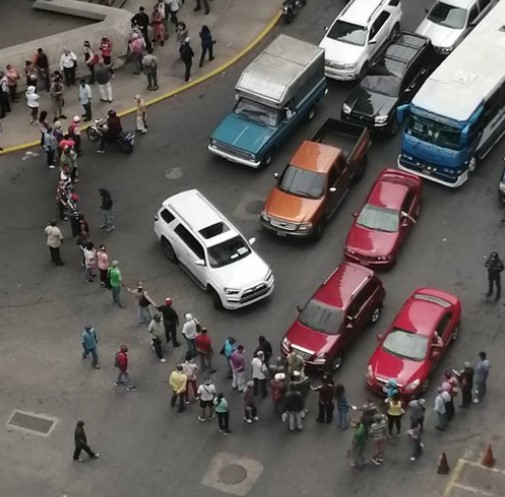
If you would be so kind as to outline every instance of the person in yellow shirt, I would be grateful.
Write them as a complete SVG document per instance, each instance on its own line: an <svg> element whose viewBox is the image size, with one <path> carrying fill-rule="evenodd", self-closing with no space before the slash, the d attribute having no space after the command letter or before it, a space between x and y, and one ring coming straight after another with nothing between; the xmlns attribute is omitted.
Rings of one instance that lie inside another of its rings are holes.
<svg viewBox="0 0 505 497"><path fill-rule="evenodd" d="M175 370L171 373L169 379L169 383L173 391L172 397L170 401L171 407L175 407L178 398L178 412L184 411L184 398L187 386L187 376L184 374L182 365L177 365Z"/></svg>

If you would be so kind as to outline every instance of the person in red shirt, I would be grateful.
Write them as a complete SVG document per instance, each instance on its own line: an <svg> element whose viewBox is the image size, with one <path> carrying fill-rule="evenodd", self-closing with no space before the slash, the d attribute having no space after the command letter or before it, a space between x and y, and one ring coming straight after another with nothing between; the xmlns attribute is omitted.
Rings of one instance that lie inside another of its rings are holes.
<svg viewBox="0 0 505 497"><path fill-rule="evenodd" d="M326 375L322 379L322 384L317 387L310 387L315 391L319 392L319 414L315 421L322 423L326 422L331 423L333 418L334 404L334 400L335 390L332 378Z"/></svg>
<svg viewBox="0 0 505 497"><path fill-rule="evenodd" d="M60 152L63 152L66 147L69 147L69 149L74 149L75 151L75 141L71 138L69 134L68 133L63 135L62 139L59 143L58 145Z"/></svg>
<svg viewBox="0 0 505 497"><path fill-rule="evenodd" d="M212 367L212 358L213 352L211 340L207 333L207 329L202 327L201 330L195 338L195 346L198 354L200 358L201 368L202 373L208 367L211 373L218 371Z"/></svg>
<svg viewBox="0 0 505 497"><path fill-rule="evenodd" d="M125 345L121 345L121 346L115 357L115 362L114 364L119 370L118 376L114 386L125 385L126 391L134 391L135 387L128 372L128 347Z"/></svg>
<svg viewBox="0 0 505 497"><path fill-rule="evenodd" d="M68 128L68 133L70 137L74 142L74 149L78 156L82 156L81 149L81 139L80 120L81 120L79 116L74 116L72 122Z"/></svg>

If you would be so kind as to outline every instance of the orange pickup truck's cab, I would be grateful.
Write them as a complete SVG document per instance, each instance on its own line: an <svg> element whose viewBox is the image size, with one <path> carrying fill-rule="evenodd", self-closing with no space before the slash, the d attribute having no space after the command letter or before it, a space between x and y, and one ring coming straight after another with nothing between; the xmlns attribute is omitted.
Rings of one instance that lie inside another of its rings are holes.
<svg viewBox="0 0 505 497"><path fill-rule="evenodd" d="M332 216L348 192L350 184L362 176L368 145L368 133L366 133L367 145L364 149L364 154L360 153L359 160L354 160L354 151L347 156L341 149L316 141L304 141L281 174L274 173L278 184L273 188L266 201L261 216L262 227L281 236L313 237L317 239L322 235L326 223Z"/></svg>

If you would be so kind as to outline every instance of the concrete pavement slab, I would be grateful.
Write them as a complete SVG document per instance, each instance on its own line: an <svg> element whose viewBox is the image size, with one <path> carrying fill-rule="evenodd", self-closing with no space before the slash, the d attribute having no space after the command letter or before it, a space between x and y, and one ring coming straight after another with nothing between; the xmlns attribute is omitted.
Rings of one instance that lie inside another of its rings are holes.
<svg viewBox="0 0 505 497"><path fill-rule="evenodd" d="M192 73L193 83L184 84L184 66L179 57L174 24L169 27L169 38L163 47L155 47L155 55L159 58L158 75L160 89L156 92L148 92L145 75L133 75L133 64L128 64L121 70L116 72L115 78L112 82L113 104L99 101L98 87L92 84L93 100L92 109L93 117L106 117L107 111L112 107L119 112L131 111L134 105L133 96L140 93L149 105L174 95L224 71L239 57L256 45L273 27L278 19L279 5L269 0L259 0L252 2L229 0L215 0L211 5L210 15L205 15L200 12L193 12L193 3L188 0L178 16L179 20L183 21L187 24L195 57L193 61ZM25 147L37 145L40 135L37 126L30 126L30 118L24 95L20 95L19 101L13 105L12 111L2 122L3 132L0 136L0 144L4 149L4 153ZM201 69L198 65L200 54L199 32L203 23L209 27L216 42L214 53L215 59L211 62L206 61ZM82 109L78 101L78 90L74 88L67 88L65 94L65 104L64 113L68 119L61 119L62 127L66 129L73 115L81 115ZM39 111L46 110L52 119L53 113L50 96L41 88L38 93L41 97ZM137 11L140 5L145 5L148 11L151 5L142 0L131 0L125 5L132 13ZM93 47L97 50L99 40L90 40ZM61 44L65 43L65 33L61 33ZM116 52L122 50L116 47Z"/></svg>

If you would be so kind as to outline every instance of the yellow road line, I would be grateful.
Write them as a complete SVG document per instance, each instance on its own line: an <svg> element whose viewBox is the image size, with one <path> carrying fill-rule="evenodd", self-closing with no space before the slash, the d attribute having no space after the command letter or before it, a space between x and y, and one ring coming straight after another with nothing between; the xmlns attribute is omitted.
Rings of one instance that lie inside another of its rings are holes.
<svg viewBox="0 0 505 497"><path fill-rule="evenodd" d="M465 459L459 459L456 465L452 474L449 478L449 480L442 496L443 497L450 497L452 490L456 485L456 481L459 477L466 463Z"/></svg>
<svg viewBox="0 0 505 497"><path fill-rule="evenodd" d="M272 30L280 19L281 14L280 9L271 20L254 39L249 42L246 46L236 54L221 65L213 70L197 78L193 81L175 89L147 101L145 105L150 106L172 97L208 80L229 68L248 53L266 37ZM0 154L1 155L14 152L33 147L39 144L41 140L37 140L31 142L6 148ZM136 112L136 107L131 107L118 113L121 117ZM88 127L86 126L80 129L83 131Z"/></svg>

